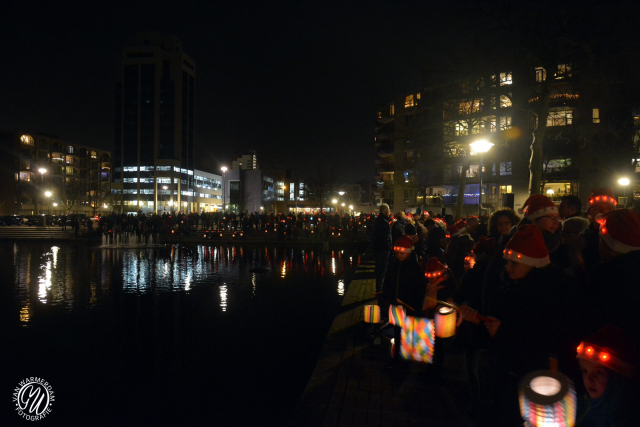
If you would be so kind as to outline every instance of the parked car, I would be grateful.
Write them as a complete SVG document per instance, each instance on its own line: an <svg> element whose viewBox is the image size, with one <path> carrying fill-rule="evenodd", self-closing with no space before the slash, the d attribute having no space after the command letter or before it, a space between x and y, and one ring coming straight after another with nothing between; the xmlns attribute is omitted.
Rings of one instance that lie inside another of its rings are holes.
<svg viewBox="0 0 640 427"><path fill-rule="evenodd" d="M67 226L71 226L74 219L78 220L81 226L85 226L87 221L87 217L86 214L82 213L80 214L69 214L67 217Z"/></svg>
<svg viewBox="0 0 640 427"><path fill-rule="evenodd" d="M26 225L29 226L40 226L44 225L44 216L42 215L30 215L26 217Z"/></svg>
<svg viewBox="0 0 640 427"><path fill-rule="evenodd" d="M22 216L10 215L6 215L8 216L4 216L0 217L0 225L2 226L21 225L24 223L24 219Z"/></svg>

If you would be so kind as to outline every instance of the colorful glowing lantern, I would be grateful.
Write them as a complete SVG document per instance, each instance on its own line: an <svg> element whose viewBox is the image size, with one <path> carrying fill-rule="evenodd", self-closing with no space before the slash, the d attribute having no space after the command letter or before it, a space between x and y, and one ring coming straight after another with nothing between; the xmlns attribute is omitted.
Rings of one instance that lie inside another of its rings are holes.
<svg viewBox="0 0 640 427"><path fill-rule="evenodd" d="M436 309L435 324L436 336L440 338L447 338L455 335L456 329L457 313L452 307L441 306Z"/></svg>
<svg viewBox="0 0 640 427"><path fill-rule="evenodd" d="M576 415L576 396L573 384L569 378L557 371L535 371L525 376L521 381L519 387L519 399L521 416L533 427L544 427L548 426L563 427L574 427Z"/></svg>
<svg viewBox="0 0 640 427"><path fill-rule="evenodd" d="M434 323L432 319L424 318L420 317L406 316L401 331L401 344L400 351L402 358L419 362L433 363L435 336Z"/></svg>
<svg viewBox="0 0 640 427"><path fill-rule="evenodd" d="M367 323L379 323L380 321L380 307L377 305L368 305L364 306L364 321Z"/></svg>
<svg viewBox="0 0 640 427"><path fill-rule="evenodd" d="M405 317L406 317L406 312L405 308L401 305L389 305L389 323L396 326L401 327L403 326Z"/></svg>

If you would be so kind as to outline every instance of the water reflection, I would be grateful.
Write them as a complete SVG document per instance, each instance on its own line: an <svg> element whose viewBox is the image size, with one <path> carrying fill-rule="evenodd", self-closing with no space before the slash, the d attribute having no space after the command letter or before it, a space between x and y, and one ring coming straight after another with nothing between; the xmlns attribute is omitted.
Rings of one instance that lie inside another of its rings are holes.
<svg viewBox="0 0 640 427"><path fill-rule="evenodd" d="M308 286L315 281L329 281L334 296L343 296L345 291L344 273L359 263L360 255L335 250L328 253L313 249L266 247L246 247L203 245L170 245L150 247L120 248L110 247L88 248L83 246L13 243L0 245L3 251L10 252L13 258L13 276L7 283L13 283L13 290L7 289L19 301L13 315L23 325L29 325L44 306L59 307L67 311L88 308L111 307L124 295L130 294L139 297L172 293L193 294L214 306L218 306L222 312L232 311L248 300L263 298L275 294L286 299L287 295L280 295L298 287ZM218 290L215 301L208 301L213 294L202 292L214 285ZM293 288L277 288L280 282L292 283Z"/></svg>

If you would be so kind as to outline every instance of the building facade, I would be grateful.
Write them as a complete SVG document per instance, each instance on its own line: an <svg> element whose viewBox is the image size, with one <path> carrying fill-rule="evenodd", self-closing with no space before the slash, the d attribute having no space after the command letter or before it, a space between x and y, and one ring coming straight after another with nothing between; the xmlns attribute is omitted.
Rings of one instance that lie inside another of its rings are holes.
<svg viewBox="0 0 640 427"><path fill-rule="evenodd" d="M34 133L2 132L0 136L0 145L2 152L0 160L1 165L0 195L1 193L0 211L1 215L29 215L42 214L59 215L73 213L82 213L93 215L112 211L111 178L111 152L79 144L66 142L54 136Z"/></svg>
<svg viewBox="0 0 640 427"><path fill-rule="evenodd" d="M195 62L183 52L181 43L174 37L160 35L156 33L140 33L136 39L135 46L123 48L122 65L116 89L116 116L114 156L114 175L113 190L117 197L118 208L125 211L161 212L159 202L166 208L166 202L185 211L197 211L200 203L194 199L196 191L196 181L194 173L195 85Z"/></svg>
<svg viewBox="0 0 640 427"><path fill-rule="evenodd" d="M519 209L529 195L531 147L534 135L541 144L543 154L538 161L542 169L540 189L532 191L545 194L558 201L562 195L575 194L585 202L592 187L613 187L616 194L623 194L616 181L623 176L629 176L633 185L638 183L637 155L640 139L637 107L640 103L636 84L630 79L614 78L598 65L575 74L576 64L558 64L552 67L503 67L423 89L419 92L399 97L378 112L375 141L377 186L376 203L389 203L393 210L425 209L433 212L465 215L491 212L503 206ZM478 140L486 140L494 144L486 154L474 153L469 144Z"/></svg>

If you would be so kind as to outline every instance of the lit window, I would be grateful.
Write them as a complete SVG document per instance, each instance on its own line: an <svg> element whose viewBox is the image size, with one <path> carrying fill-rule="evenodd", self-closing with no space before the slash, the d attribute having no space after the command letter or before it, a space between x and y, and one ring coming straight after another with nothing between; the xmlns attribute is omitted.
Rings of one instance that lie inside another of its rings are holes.
<svg viewBox="0 0 640 427"><path fill-rule="evenodd" d="M561 79L568 78L572 77L572 72L571 74L572 69L571 65L567 64L559 64L558 67L555 78L558 80Z"/></svg>
<svg viewBox="0 0 640 427"><path fill-rule="evenodd" d="M503 176L512 175L512 162L500 162L500 175Z"/></svg>
<svg viewBox="0 0 640 427"><path fill-rule="evenodd" d="M97 159L97 153L95 151L91 151L91 158L93 159Z"/></svg>
<svg viewBox="0 0 640 427"><path fill-rule="evenodd" d="M123 172L137 172L137 166L125 166L123 170L125 171Z"/></svg>
<svg viewBox="0 0 640 427"><path fill-rule="evenodd" d="M419 101L421 99L421 95L419 92L416 96Z"/></svg>
<svg viewBox="0 0 640 427"><path fill-rule="evenodd" d="M455 123L455 135L457 136L461 136L468 135L468 125L466 121L460 121Z"/></svg>
<svg viewBox="0 0 640 427"><path fill-rule="evenodd" d="M640 126L640 116L636 115L634 115L633 118L633 122L634 126Z"/></svg>
<svg viewBox="0 0 640 427"><path fill-rule="evenodd" d="M592 111L592 115L593 123L600 123L599 109L594 108Z"/></svg>
<svg viewBox="0 0 640 427"><path fill-rule="evenodd" d="M569 107L553 107L549 109L549 114L547 118L547 127L558 126L572 125L573 113L573 109Z"/></svg>
<svg viewBox="0 0 640 427"><path fill-rule="evenodd" d="M74 152L74 147L70 145L68 147L68 154L73 154Z"/></svg>
<svg viewBox="0 0 640 427"><path fill-rule="evenodd" d="M393 103L390 106L390 114L392 117L395 113L395 107Z"/></svg>
<svg viewBox="0 0 640 427"><path fill-rule="evenodd" d="M512 105L511 94L504 94L500 96L500 108L505 108L512 107Z"/></svg>
<svg viewBox="0 0 640 427"><path fill-rule="evenodd" d="M34 146L34 142L33 138L29 135L22 135L20 138L21 144L23 145Z"/></svg>
<svg viewBox="0 0 640 427"><path fill-rule="evenodd" d="M542 67L537 67L535 68L536 76L536 82L542 82L546 80L546 70Z"/></svg>
<svg viewBox="0 0 640 427"><path fill-rule="evenodd" d="M512 83L512 73L510 72L503 72L505 73L500 73L500 86L509 85L513 84Z"/></svg>
<svg viewBox="0 0 640 427"><path fill-rule="evenodd" d="M500 193L501 194L505 194L512 193L512 186L510 185L504 185L499 187L501 188L499 189Z"/></svg>
<svg viewBox="0 0 640 427"><path fill-rule="evenodd" d="M405 108L413 107L415 105L414 100L414 95L412 94L405 97Z"/></svg>
<svg viewBox="0 0 640 427"><path fill-rule="evenodd" d="M468 100L464 100L459 103L458 114L465 115L476 113L480 111L483 104L483 98Z"/></svg>
<svg viewBox="0 0 640 427"><path fill-rule="evenodd" d="M512 118L511 116L508 116L504 117L500 117L500 130L503 131L511 128L512 126Z"/></svg>

